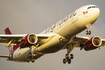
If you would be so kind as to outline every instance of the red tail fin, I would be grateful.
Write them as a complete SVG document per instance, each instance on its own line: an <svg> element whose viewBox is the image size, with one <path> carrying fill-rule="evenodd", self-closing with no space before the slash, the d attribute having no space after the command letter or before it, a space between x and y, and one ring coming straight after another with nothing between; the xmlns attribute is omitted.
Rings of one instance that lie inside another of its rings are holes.
<svg viewBox="0 0 105 70"><path fill-rule="evenodd" d="M8 26L5 30L5 34L9 34L12 35L11 31L10 30Z"/></svg>

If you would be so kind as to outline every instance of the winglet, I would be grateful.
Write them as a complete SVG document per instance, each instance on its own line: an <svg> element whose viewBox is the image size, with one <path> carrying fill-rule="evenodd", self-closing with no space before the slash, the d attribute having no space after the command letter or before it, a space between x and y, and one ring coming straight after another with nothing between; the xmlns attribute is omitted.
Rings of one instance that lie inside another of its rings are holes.
<svg viewBox="0 0 105 70"><path fill-rule="evenodd" d="M10 30L8 26L5 30L5 34L9 34L12 35L11 31Z"/></svg>

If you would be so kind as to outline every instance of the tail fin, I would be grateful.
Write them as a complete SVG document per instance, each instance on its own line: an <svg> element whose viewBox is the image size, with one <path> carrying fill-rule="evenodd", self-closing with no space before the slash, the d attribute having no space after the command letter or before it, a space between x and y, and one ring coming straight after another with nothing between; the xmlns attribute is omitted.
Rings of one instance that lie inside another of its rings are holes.
<svg viewBox="0 0 105 70"><path fill-rule="evenodd" d="M5 34L9 34L12 35L11 31L10 30L8 26L5 30Z"/></svg>

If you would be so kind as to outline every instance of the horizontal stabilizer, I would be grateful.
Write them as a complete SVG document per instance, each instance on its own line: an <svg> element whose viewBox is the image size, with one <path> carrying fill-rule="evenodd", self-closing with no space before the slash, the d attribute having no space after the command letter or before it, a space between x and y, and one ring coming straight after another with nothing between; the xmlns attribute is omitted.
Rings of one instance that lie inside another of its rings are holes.
<svg viewBox="0 0 105 70"><path fill-rule="evenodd" d="M4 55L0 55L0 57L5 58L9 58L11 56Z"/></svg>

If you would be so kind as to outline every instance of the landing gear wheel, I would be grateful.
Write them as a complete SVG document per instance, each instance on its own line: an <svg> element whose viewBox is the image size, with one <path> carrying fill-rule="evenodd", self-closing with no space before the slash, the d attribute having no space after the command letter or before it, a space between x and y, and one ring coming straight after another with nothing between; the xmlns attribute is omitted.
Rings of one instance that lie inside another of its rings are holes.
<svg viewBox="0 0 105 70"><path fill-rule="evenodd" d="M31 62L34 63L34 61Z"/></svg>
<svg viewBox="0 0 105 70"><path fill-rule="evenodd" d="M88 29L86 32L86 35L88 35Z"/></svg>
<svg viewBox="0 0 105 70"><path fill-rule="evenodd" d="M31 51L29 54L30 58L32 55Z"/></svg>
<svg viewBox="0 0 105 70"><path fill-rule="evenodd" d="M88 31L87 29L86 34L87 35L91 35L91 31Z"/></svg>
<svg viewBox="0 0 105 70"><path fill-rule="evenodd" d="M72 54L70 54L70 58L73 59L74 57L74 55Z"/></svg>
<svg viewBox="0 0 105 70"><path fill-rule="evenodd" d="M63 63L65 64L66 63L66 59L63 59Z"/></svg>
<svg viewBox="0 0 105 70"><path fill-rule="evenodd" d="M67 59L69 65L71 63L71 59Z"/></svg>
<svg viewBox="0 0 105 70"><path fill-rule="evenodd" d="M33 64L35 61L35 59L33 57L31 61L32 61Z"/></svg>
<svg viewBox="0 0 105 70"><path fill-rule="evenodd" d="M30 61L30 59L28 57L27 60L28 64Z"/></svg>
<svg viewBox="0 0 105 70"><path fill-rule="evenodd" d="M67 53L65 56L66 60L67 59L69 58Z"/></svg>
<svg viewBox="0 0 105 70"><path fill-rule="evenodd" d="M35 53L30 52L29 55L28 59L27 57L27 62L31 61L33 64L35 61Z"/></svg>
<svg viewBox="0 0 105 70"><path fill-rule="evenodd" d="M91 35L91 31L89 31L88 34Z"/></svg>

